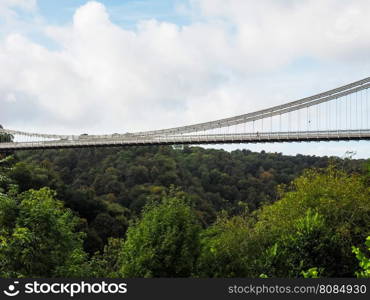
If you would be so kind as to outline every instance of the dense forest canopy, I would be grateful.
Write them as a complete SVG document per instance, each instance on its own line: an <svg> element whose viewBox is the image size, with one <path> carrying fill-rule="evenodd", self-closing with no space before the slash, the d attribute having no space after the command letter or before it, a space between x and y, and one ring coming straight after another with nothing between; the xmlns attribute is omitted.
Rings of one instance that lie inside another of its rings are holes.
<svg viewBox="0 0 370 300"><path fill-rule="evenodd" d="M9 277L27 276L150 277L253 277L264 276L297 277L312 273L321 276L353 276L367 272L359 270L358 261L367 257L363 244L370 231L370 174L366 161L301 155L285 156L280 153L256 153L246 150L227 151L195 147L175 148L167 146L144 147L24 151L0 157L0 238L3 245L0 249L0 276Z"/></svg>

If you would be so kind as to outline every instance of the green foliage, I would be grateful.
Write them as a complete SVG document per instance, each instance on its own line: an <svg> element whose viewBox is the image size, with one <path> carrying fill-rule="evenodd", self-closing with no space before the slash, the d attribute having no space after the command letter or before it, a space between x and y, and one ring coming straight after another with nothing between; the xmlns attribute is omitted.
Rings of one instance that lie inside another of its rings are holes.
<svg viewBox="0 0 370 300"><path fill-rule="evenodd" d="M122 249L123 241L119 239L110 238L101 253L97 252L90 257L80 248L75 249L71 254L63 266L59 267L58 268L56 273L58 277L74 277L79 278L83 277L92 278L119 278L119 256Z"/></svg>
<svg viewBox="0 0 370 300"><path fill-rule="evenodd" d="M338 253L340 250L338 247L340 243L337 238L326 225L323 217L309 209L304 217L297 219L290 233L281 235L277 240L273 246L267 249L262 257L263 267L270 276L281 277L299 277L299 275L308 273L303 270L310 271L315 265L326 266L329 270L325 270L327 276L334 275L336 271L335 269L338 258ZM320 269L320 274L324 273L324 269Z"/></svg>
<svg viewBox="0 0 370 300"><path fill-rule="evenodd" d="M4 133L0 133L0 143L5 143L12 142L14 138L14 136L10 134ZM0 125L0 129L3 129L3 127L4 126Z"/></svg>
<svg viewBox="0 0 370 300"><path fill-rule="evenodd" d="M90 276L95 277L102 277L115 278L119 277L120 266L120 262L119 260L123 245L123 240L115 238L110 238L107 243L104 247L103 253L96 253L91 259L90 264L91 272Z"/></svg>
<svg viewBox="0 0 370 300"><path fill-rule="evenodd" d="M197 275L201 277L243 277L248 276L248 267L250 263L248 253L254 251L254 246L251 239L251 231L245 218L243 217L237 216L230 218L224 215L218 219L216 223L201 233L201 253L197 263Z"/></svg>
<svg viewBox="0 0 370 300"><path fill-rule="evenodd" d="M370 158L364 165L365 180L368 186L370 186Z"/></svg>
<svg viewBox="0 0 370 300"><path fill-rule="evenodd" d="M280 261L284 263L285 267L280 263L275 271L275 276L297 276L302 270L316 266L323 268L323 276L337 276L342 277L354 275L355 263L351 254L351 245L359 243L370 230L370 191L360 176L346 173L331 167L323 171L314 170L306 171L304 175L295 180L289 190L282 195L282 199L271 205L265 206L256 214L258 220L254 228L256 236L263 250L278 242L280 250ZM260 274L266 270L260 270ZM293 264L297 269L293 268Z"/></svg>
<svg viewBox="0 0 370 300"><path fill-rule="evenodd" d="M10 190L18 190L17 186L14 185L12 180L6 175L11 169L11 167L14 161L14 157L12 156L8 156L2 157L1 153L0 156L0 193L6 193Z"/></svg>
<svg viewBox="0 0 370 300"><path fill-rule="evenodd" d="M168 196L164 197L160 203L152 202L146 205L140 219L128 229L127 236L122 249L120 262L121 264L120 274L124 277L187 277L191 276L199 250L199 237L200 227L192 209L183 196L172 193Z"/></svg>
<svg viewBox="0 0 370 300"><path fill-rule="evenodd" d="M325 170L310 170L294 181L287 191L283 191L280 200L270 205L266 205L251 215L229 218L223 217L214 225L205 230L201 236L201 254L197 264L198 276L209 277L257 277L261 276L276 277L322 276L327 277L340 276L353 276L356 265L351 253L351 246L353 242L360 240L370 230L370 199L369 190L360 176L346 173L331 167Z"/></svg>
<svg viewBox="0 0 370 300"><path fill-rule="evenodd" d="M139 215L147 200L152 194L153 188L169 189L171 185L175 185L188 194L194 203L197 214L205 226L211 225L215 220L218 212L225 210L231 215L239 214L241 210L239 203L244 203L251 211L266 203L270 203L276 200L276 185L287 184L306 168L314 166L322 167L327 165L328 158L313 157L298 155L294 157L283 156L279 153L253 153L247 150L228 151L209 149L203 149L199 147L185 147L180 151L166 146L152 147L142 147L95 149L73 149L24 152L17 152L17 157L20 161L10 177L19 182L21 191L31 188L36 189L47 186L57 191L58 199L62 200L66 205L88 221L88 231L96 233L101 241L108 240L104 232L94 227L100 223L93 221L99 213L107 213L116 218L107 210L105 201L108 197L115 203L130 210L126 218ZM103 249L95 246L87 250L91 253ZM122 238L124 234L116 231L113 237ZM351 166L355 169L358 164L354 161ZM118 219L115 226L121 226Z"/></svg>
<svg viewBox="0 0 370 300"><path fill-rule="evenodd" d="M58 277L70 278L93 277L99 277L95 276L94 270L91 266L91 263L88 256L86 252L83 251L82 247L77 247L72 250L66 258L63 264L57 265L53 274L53 276Z"/></svg>
<svg viewBox="0 0 370 300"><path fill-rule="evenodd" d="M367 275L368 261L362 250L351 247L361 243L370 232L370 195L368 170L359 167L364 162L347 159L339 161L341 172L332 166L323 170L303 170L311 166L324 167L328 164L328 158L302 156L288 157L280 154L254 153L245 150L232 152L194 147L180 150L169 147L134 147L121 149L83 149L34 152L20 152L14 157L0 157L0 277L40 276L77 277L291 277L334 277L353 276L358 264L352 250L360 261L361 270L356 276ZM363 172L357 176L353 171Z"/></svg>
<svg viewBox="0 0 370 300"><path fill-rule="evenodd" d="M83 256L82 245L82 240L83 236L75 231L77 220L73 215L71 211L64 208L62 202L54 199L55 193L49 189L45 188L39 190L31 190L19 195L16 200L4 195L0 195L0 239L1 243L0 252L1 264L0 273L1 277L34 277L43 276L48 277L58 275L58 269L66 264L76 252Z"/></svg>
<svg viewBox="0 0 370 300"><path fill-rule="evenodd" d="M358 278L370 278L370 258L369 258L357 247L352 246L352 251L356 256L359 262L359 267L360 265L361 269L360 271L356 271L355 274ZM365 244L368 250L370 251L370 236L368 236L365 242Z"/></svg>
<svg viewBox="0 0 370 300"><path fill-rule="evenodd" d="M58 182L58 177L56 173L46 168L32 163L18 162L11 169L8 173L8 176L16 182L19 187L20 192L26 191L30 189L39 189L47 186L53 188L57 188Z"/></svg>
<svg viewBox="0 0 370 300"><path fill-rule="evenodd" d="M197 147L185 147L182 151L168 146L155 147L146 147L83 149L74 149L35 151L21 151L16 153L17 164L7 174L9 179L18 184L20 190L37 189L46 186L56 191L59 199L70 209L88 222L83 230L87 233L87 239L84 244L86 251L91 254L102 250L109 237L124 238L129 219L139 215L149 198L161 196L156 190L168 191L171 185L175 185L188 194L192 201L197 215L204 226L209 226L214 222L218 213L223 210L227 211L231 216L240 214L246 208L251 211L259 207L264 203L270 203L276 200L276 185L287 184L302 172L304 168L315 166L321 167L327 164L328 158L313 157L298 155L294 157L284 156L278 153L253 153L247 150L228 152L222 150L204 149ZM127 209L122 216L110 209L111 204ZM103 229L102 216L105 216L112 230ZM350 168L356 168L357 162L353 161Z"/></svg>
<svg viewBox="0 0 370 300"><path fill-rule="evenodd" d="M319 278L319 272L317 267L312 267L314 268L311 268L306 271L302 271L301 273L304 278Z"/></svg>

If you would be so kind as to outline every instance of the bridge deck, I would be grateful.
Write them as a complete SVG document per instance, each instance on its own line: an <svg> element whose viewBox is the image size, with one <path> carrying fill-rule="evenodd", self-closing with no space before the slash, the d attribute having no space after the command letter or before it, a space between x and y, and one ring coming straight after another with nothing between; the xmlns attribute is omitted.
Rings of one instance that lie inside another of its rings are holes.
<svg viewBox="0 0 370 300"><path fill-rule="evenodd" d="M195 135L176 135L142 136L132 136L124 139L120 138L108 138L104 139L84 137L78 140L59 140L49 141L27 142L22 142L0 143L0 151L39 149L73 148L84 147L124 146L145 145L160 145L183 144L202 144L247 143L280 142L298 142L329 141L370 140L370 130L365 129L363 130L346 130L324 131L275 132L247 133Z"/></svg>

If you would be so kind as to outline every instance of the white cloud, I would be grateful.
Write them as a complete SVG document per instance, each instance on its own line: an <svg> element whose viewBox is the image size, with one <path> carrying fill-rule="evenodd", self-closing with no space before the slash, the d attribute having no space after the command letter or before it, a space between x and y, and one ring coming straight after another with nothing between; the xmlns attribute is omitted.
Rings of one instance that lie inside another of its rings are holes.
<svg viewBox="0 0 370 300"><path fill-rule="evenodd" d="M37 8L36 0L2 0L0 3L0 9L4 10L6 9L19 8L24 10L33 11Z"/></svg>
<svg viewBox="0 0 370 300"><path fill-rule="evenodd" d="M35 28L41 26L41 18L37 14L37 5L36 0L0 0L0 39L10 33L18 33L27 34L35 30Z"/></svg>
<svg viewBox="0 0 370 300"><path fill-rule="evenodd" d="M16 96L12 93L10 93L5 96L5 101L10 102L16 102Z"/></svg>
<svg viewBox="0 0 370 300"><path fill-rule="evenodd" d="M6 127L26 127L36 130L66 132L120 132L167 127L209 120L243 113L284 102L363 77L368 76L370 52L370 27L366 25L370 10L370 1L307 0L303 1L193 0L187 10L193 17L193 22L185 26L154 20L138 20L136 30L126 30L112 23L104 6L94 0L77 9L70 24L45 28L45 33L59 45L58 50L51 50L27 37L22 31L8 33L0 42L0 103L4 108L0 113L0 117L7 122ZM35 12L36 1L7 1L7 5L0 6L9 10L14 5ZM295 63L308 58L319 65L313 68L306 65L290 70ZM10 115L18 108L18 116Z"/></svg>
<svg viewBox="0 0 370 300"><path fill-rule="evenodd" d="M263 1L243 0L232 0L228 1L218 0L193 0L193 5L198 7L206 19L226 19L228 23L233 24L236 32L235 40L236 46L234 50L242 52L241 56L253 58L265 65L274 67L278 64L284 63L298 56L306 55L315 56L326 59L341 59L345 57L357 58L353 53L368 50L370 45L370 28L367 23L370 12L370 2L365 0L353 1L323 0L324 1L308 0L303 1L299 0L267 0Z"/></svg>

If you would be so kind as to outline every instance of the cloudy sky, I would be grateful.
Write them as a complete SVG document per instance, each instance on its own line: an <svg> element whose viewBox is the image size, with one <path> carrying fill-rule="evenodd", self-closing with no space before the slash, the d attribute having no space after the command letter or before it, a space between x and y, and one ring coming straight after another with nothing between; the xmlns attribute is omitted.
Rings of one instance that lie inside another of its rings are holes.
<svg viewBox="0 0 370 300"><path fill-rule="evenodd" d="M108 0L93 1L73 0L0 0L0 122L5 128L50 133L109 133L156 129L206 121L245 113L290 101L370 76L370 1L366 0L182 0ZM276 151L288 154L336 155L341 156L348 150L357 152L356 157L370 157L369 142L331 142L323 143L240 145L234 147L256 150Z"/></svg>

